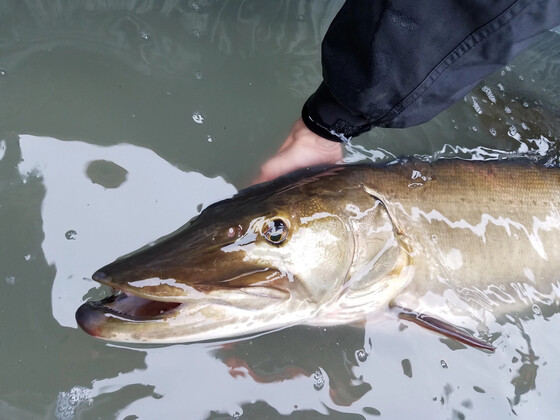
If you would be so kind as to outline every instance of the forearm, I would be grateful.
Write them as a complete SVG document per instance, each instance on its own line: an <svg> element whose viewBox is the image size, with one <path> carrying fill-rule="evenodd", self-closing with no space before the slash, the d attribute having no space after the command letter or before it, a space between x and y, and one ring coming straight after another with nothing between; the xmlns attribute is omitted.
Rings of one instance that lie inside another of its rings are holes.
<svg viewBox="0 0 560 420"><path fill-rule="evenodd" d="M560 0L474 0L464 1L434 0L377 0L369 2L348 0L331 25L323 43L322 53L324 82L305 104L302 114L305 124L315 133L331 140L343 140L369 130L374 126L393 127L406 127L426 122L458 100L482 78L503 66L531 42L531 38L545 30L560 24Z"/></svg>

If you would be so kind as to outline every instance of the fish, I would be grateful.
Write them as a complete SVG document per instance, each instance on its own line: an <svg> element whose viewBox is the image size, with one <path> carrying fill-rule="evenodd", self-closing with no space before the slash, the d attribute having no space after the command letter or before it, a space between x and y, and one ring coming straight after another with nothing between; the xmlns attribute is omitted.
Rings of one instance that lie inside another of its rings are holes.
<svg viewBox="0 0 560 420"><path fill-rule="evenodd" d="M96 271L91 279L115 290L105 300L84 302L76 312L77 324L93 337L119 342L167 344L229 339L272 331L299 324L319 326L363 323L383 311L391 311L401 320L410 321L449 338L486 351L493 351L496 336L488 333L487 325L513 314L523 314L539 308L558 308L560 293L560 169L517 160L473 161L446 158L432 163L414 159L405 159L385 165L358 164L311 168L241 190L231 198L210 205L179 230Z"/></svg>

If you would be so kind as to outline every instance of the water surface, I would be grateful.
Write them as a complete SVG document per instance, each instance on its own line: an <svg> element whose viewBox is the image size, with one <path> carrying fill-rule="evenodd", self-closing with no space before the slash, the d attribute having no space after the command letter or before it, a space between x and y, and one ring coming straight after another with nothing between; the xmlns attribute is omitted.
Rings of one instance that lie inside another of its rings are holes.
<svg viewBox="0 0 560 420"><path fill-rule="evenodd" d="M558 393L560 320L556 313L534 313L494 327L499 334L496 353L489 354L450 342L415 326L405 325L388 312L363 328L348 326L327 328L295 327L247 340L157 347L116 345L91 338L75 327L74 312L83 301L105 293L89 278L97 268L177 228L211 202L230 196L255 176L262 161L276 149L299 114L303 102L320 81L319 51L321 39L342 1L172 1L158 2L50 1L14 1L0 3L0 337L0 419L142 418L227 419L303 419L422 418L525 418L538 412L541 418L556 418ZM481 159L523 155L552 165L558 162L560 67L560 35L550 31L506 68L481 83L465 99L426 125L404 130L377 129L354 140L346 152L346 162L383 161L413 154L428 159L450 156Z"/></svg>

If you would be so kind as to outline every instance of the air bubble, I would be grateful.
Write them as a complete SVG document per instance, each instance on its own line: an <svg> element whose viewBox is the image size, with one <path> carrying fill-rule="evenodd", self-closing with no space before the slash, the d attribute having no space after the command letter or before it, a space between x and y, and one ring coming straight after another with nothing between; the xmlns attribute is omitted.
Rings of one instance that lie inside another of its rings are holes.
<svg viewBox="0 0 560 420"><path fill-rule="evenodd" d="M412 183L408 184L408 187L411 189L413 189L421 187L425 184L417 182L416 183Z"/></svg>
<svg viewBox="0 0 560 420"><path fill-rule="evenodd" d="M151 36L148 32L144 31L142 31L140 35L141 38L146 41L150 40Z"/></svg>
<svg viewBox="0 0 560 420"><path fill-rule="evenodd" d="M79 399L77 395L73 394L71 394L68 399L68 402L71 406L76 407L79 403Z"/></svg>
<svg viewBox="0 0 560 420"><path fill-rule="evenodd" d="M320 390L324 387L325 381L325 380L321 371L319 370L318 370L314 372L313 376L313 380L314 384L313 385L316 390Z"/></svg>
<svg viewBox="0 0 560 420"><path fill-rule="evenodd" d="M200 113L196 112L192 114L193 121L194 121L199 124L202 124L204 122L204 118Z"/></svg>
<svg viewBox="0 0 560 420"><path fill-rule="evenodd" d="M32 255L28 254L24 256L25 261L29 261L31 260L31 256Z"/></svg>
<svg viewBox="0 0 560 420"><path fill-rule="evenodd" d="M5 140L1 140L3 141L0 141L0 159L1 161L4 157L6 152L7 145Z"/></svg>
<svg viewBox="0 0 560 420"><path fill-rule="evenodd" d="M69 240L75 240L77 236L77 232L74 230L68 230L65 234L66 239Z"/></svg>
<svg viewBox="0 0 560 420"><path fill-rule="evenodd" d="M490 128L489 131L492 136L496 136L497 132L496 129L492 128Z"/></svg>
<svg viewBox="0 0 560 420"><path fill-rule="evenodd" d="M532 307L532 310L535 315L540 316L542 315L542 311L540 307L536 304L535 303Z"/></svg>
<svg viewBox="0 0 560 420"><path fill-rule="evenodd" d="M207 141L211 143L213 140L211 136L209 135L207 135Z"/></svg>
<svg viewBox="0 0 560 420"><path fill-rule="evenodd" d="M356 354L357 359L361 362L365 362L367 360L368 356L367 352L363 349L361 349L357 351Z"/></svg>
<svg viewBox="0 0 560 420"><path fill-rule="evenodd" d="M483 85L482 90L486 95L488 98L492 103L496 103L496 99L490 87L486 86L484 86Z"/></svg>
<svg viewBox="0 0 560 420"><path fill-rule="evenodd" d="M0 76L4 76L6 75L6 71L4 69L0 69Z"/></svg>
<svg viewBox="0 0 560 420"><path fill-rule="evenodd" d="M472 104L473 108L477 114L481 114L483 113L482 109L474 97L472 99Z"/></svg>
<svg viewBox="0 0 560 420"><path fill-rule="evenodd" d="M447 363L443 360L441 360L440 363L442 367L442 368L447 369L448 367Z"/></svg>
<svg viewBox="0 0 560 420"><path fill-rule="evenodd" d="M87 405L91 404L92 400L90 392L87 388L79 387L74 387L68 392L59 392L56 403L55 413L54 413L57 420L75 419L75 413L76 409L83 405Z"/></svg>
<svg viewBox="0 0 560 420"><path fill-rule="evenodd" d="M509 136L519 141L521 140L521 136L518 132L516 127L512 125L512 126L509 127L508 132L508 136Z"/></svg>

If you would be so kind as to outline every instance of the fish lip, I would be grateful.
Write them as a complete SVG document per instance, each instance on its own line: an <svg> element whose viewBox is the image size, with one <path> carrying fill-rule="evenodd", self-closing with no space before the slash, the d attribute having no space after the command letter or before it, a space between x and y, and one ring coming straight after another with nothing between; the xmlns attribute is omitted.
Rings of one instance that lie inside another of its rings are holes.
<svg viewBox="0 0 560 420"><path fill-rule="evenodd" d="M75 318L78 325L82 329L89 334L95 337L102 337L103 335L100 330L100 327L103 323L105 317L104 313L98 311L96 307L90 302L86 302L80 306L77 310L75 314Z"/></svg>
<svg viewBox="0 0 560 420"><path fill-rule="evenodd" d="M100 300L84 302L76 312L77 323L81 326L92 322L91 317L96 318L98 322L103 322L103 318L99 316L116 318L121 320L140 323L164 321L178 313L182 306L215 304L222 305L238 305L239 301L234 299L229 303L221 296L213 296L213 292L221 292L238 297L242 296L251 299L260 299L268 302L289 300L290 292L284 289L268 285L259 284L241 287L236 286L208 285L203 286L204 291L199 291L200 294L186 299L181 297L163 297L144 292L138 289L114 283L113 277L100 270L92 274L92 279L113 289L113 294ZM147 314L137 315L145 311ZM150 305L155 309L150 309Z"/></svg>

